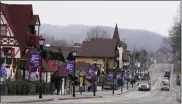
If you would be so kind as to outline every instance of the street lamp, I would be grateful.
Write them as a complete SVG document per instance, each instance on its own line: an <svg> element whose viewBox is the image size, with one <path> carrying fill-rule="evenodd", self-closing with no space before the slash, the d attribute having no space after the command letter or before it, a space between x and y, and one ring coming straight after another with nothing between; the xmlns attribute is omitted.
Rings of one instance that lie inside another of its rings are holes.
<svg viewBox="0 0 182 104"><path fill-rule="evenodd" d="M74 77L73 84L73 95L71 96L75 97L75 83L76 85L75 80L75 63L76 55L76 51L74 50L73 49L72 54L74 58L74 64L73 77Z"/></svg>
<svg viewBox="0 0 182 104"><path fill-rule="evenodd" d="M96 96L96 83L95 85L96 81L95 83L96 79L97 71L96 70L97 64L97 60L94 60L94 74L92 80L93 78L93 96Z"/></svg>
<svg viewBox="0 0 182 104"><path fill-rule="evenodd" d="M41 80L42 76L42 53L45 40L46 39L42 38L42 35L39 40L40 50L40 58L41 56L40 61L40 75L39 82L40 80L40 84L39 88L40 86L39 91L39 97L41 100L42 96L42 78Z"/></svg>
<svg viewBox="0 0 182 104"><path fill-rule="evenodd" d="M112 83L113 85L113 89L112 94L114 94L115 85L114 81L115 83L115 67L113 67L113 83Z"/></svg>

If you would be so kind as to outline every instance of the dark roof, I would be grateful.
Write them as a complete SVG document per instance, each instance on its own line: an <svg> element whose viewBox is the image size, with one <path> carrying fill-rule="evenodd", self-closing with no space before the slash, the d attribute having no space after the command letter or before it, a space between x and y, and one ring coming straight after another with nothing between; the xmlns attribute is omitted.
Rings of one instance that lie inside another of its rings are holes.
<svg viewBox="0 0 182 104"><path fill-rule="evenodd" d="M117 24L116 24L113 36L114 37L112 38L117 40L117 45L120 46L121 46L119 33L118 29Z"/></svg>
<svg viewBox="0 0 182 104"><path fill-rule="evenodd" d="M123 60L125 61L129 61L129 58L128 58L130 55L130 51L125 51L123 54Z"/></svg>
<svg viewBox="0 0 182 104"><path fill-rule="evenodd" d="M58 69L55 74L55 77L68 77L69 73L66 71L65 66L59 66Z"/></svg>
<svg viewBox="0 0 182 104"><path fill-rule="evenodd" d="M64 51L62 52L65 60L67 60L68 56L70 55L70 51Z"/></svg>
<svg viewBox="0 0 182 104"><path fill-rule="evenodd" d="M79 43L74 43L74 46L81 46L81 44Z"/></svg>
<svg viewBox="0 0 182 104"><path fill-rule="evenodd" d="M0 3L0 6L2 10L3 14L4 14L7 21L17 40L20 46L21 47L22 47L26 46L27 38L27 29L31 22L32 16L33 16L32 5L24 5L20 4L22 5L12 4L6 4Z"/></svg>
<svg viewBox="0 0 182 104"><path fill-rule="evenodd" d="M78 61L78 63L77 61L75 65L76 69L77 70L81 70L79 71L84 70L84 72L87 72L90 65L90 63L86 63L85 61Z"/></svg>
<svg viewBox="0 0 182 104"><path fill-rule="evenodd" d="M79 56L82 57L104 57L111 58L115 57L115 56L116 40L114 39L98 38L94 38L89 41L84 41L80 50L77 55L79 58Z"/></svg>
<svg viewBox="0 0 182 104"><path fill-rule="evenodd" d="M39 15L33 15L31 19L30 25L31 24L32 25L36 25L37 20L39 20ZM40 24L40 21L39 22Z"/></svg>

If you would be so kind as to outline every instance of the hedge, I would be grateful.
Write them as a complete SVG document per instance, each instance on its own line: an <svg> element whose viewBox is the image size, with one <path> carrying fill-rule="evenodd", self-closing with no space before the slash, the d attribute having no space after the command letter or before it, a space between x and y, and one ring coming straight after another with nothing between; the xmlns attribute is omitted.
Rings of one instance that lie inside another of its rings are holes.
<svg viewBox="0 0 182 104"><path fill-rule="evenodd" d="M25 80L21 81L6 81L5 83L1 84L2 90L0 90L4 92L0 92L4 95L37 95L39 92L39 87L40 83L37 81L32 82L30 81ZM42 90L43 94L52 94L52 84L50 83L42 82Z"/></svg>

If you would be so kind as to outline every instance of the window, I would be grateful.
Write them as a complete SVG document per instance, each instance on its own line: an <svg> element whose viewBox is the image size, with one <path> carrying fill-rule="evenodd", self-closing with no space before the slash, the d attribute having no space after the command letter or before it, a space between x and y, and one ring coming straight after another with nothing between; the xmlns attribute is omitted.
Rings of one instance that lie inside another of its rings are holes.
<svg viewBox="0 0 182 104"><path fill-rule="evenodd" d="M5 24L0 24L0 36L6 36L7 34L7 25Z"/></svg>
<svg viewBox="0 0 182 104"><path fill-rule="evenodd" d="M11 48L7 47L3 47L5 48L2 50L4 50L4 54L6 57L10 57L11 55Z"/></svg>

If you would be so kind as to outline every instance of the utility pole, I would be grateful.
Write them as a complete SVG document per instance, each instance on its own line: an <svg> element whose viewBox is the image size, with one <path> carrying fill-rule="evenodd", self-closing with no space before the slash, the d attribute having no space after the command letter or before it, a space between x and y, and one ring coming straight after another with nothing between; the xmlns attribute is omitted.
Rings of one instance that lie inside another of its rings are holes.
<svg viewBox="0 0 182 104"><path fill-rule="evenodd" d="M141 66L140 70L140 74L141 74L142 66L142 50L140 48L140 68Z"/></svg>
<svg viewBox="0 0 182 104"><path fill-rule="evenodd" d="M134 46L133 59L133 72L135 69L135 46Z"/></svg>

